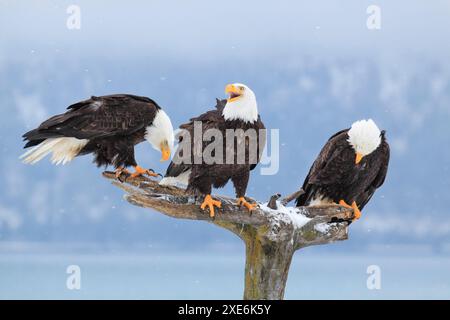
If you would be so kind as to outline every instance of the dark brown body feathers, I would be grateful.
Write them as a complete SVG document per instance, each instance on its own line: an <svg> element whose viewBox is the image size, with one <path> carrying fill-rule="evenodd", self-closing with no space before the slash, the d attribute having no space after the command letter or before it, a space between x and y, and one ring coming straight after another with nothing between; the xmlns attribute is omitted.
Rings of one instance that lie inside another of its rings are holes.
<svg viewBox="0 0 450 320"><path fill-rule="evenodd" d="M236 193L237 198L245 195L249 179L249 174L251 170L255 168L260 159L260 157L265 145L265 136L261 139L257 136L258 154L256 163L250 163L248 148L247 144L245 145L246 155L244 163L238 164L235 157L233 164L221 163L208 164L203 161L199 164L177 164L173 162L169 165L165 177L175 177L189 170L192 170L189 179L188 190L195 193L210 194L213 186L216 188L220 188L226 185L229 180L232 180ZM260 129L265 129L260 117L253 123L246 122L239 120L226 121L222 114L223 109L227 100L217 100L216 109L207 112L195 118L190 119L188 123L181 125L180 128L188 131L191 137L194 137L194 122L199 120L202 124L202 131L203 133L210 129L217 129L221 131L225 141L226 129L243 129L241 130L253 129L258 133ZM235 138L234 151L236 157L236 149L240 143L246 143L244 139ZM210 141L203 141L202 151L212 142ZM195 155L194 144L191 140L191 154ZM223 148L223 160L227 152L225 142Z"/></svg>
<svg viewBox="0 0 450 320"><path fill-rule="evenodd" d="M311 201L321 195L337 203L342 200L349 204L355 201L361 211L373 195L376 189L380 187L384 182L388 168L390 154L390 150L383 131L381 142L377 149L370 154L364 157L357 166L354 161L355 157L355 152L352 146L348 142L348 129L339 132L332 136L325 145L317 158L313 164L303 184L303 189L305 193L298 197L296 201L296 206L305 206L309 205Z"/></svg>
<svg viewBox="0 0 450 320"><path fill-rule="evenodd" d="M117 167L122 166L137 166L134 156L134 146L144 140L146 128L151 125L156 114L160 108L154 100L144 97L125 94L116 94L91 98L71 105L65 113L54 116L43 122L39 127L24 134L23 137L26 142L25 148L38 145L45 140L50 138L69 137L89 140L86 146L80 151L79 155L93 153L95 157L94 161L99 166L113 165Z"/></svg>

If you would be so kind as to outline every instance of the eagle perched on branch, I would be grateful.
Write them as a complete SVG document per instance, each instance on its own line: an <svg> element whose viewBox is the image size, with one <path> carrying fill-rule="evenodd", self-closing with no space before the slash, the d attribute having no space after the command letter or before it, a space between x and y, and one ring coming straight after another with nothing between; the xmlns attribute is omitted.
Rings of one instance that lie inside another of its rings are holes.
<svg viewBox="0 0 450 320"><path fill-rule="evenodd" d="M39 127L24 134L25 148L32 148L21 156L24 163L33 164L39 161L51 152L53 164L65 164L77 156L93 153L95 163L99 166L113 165L116 169L116 176L120 177L123 172L128 174L127 167L134 166L135 172L131 175L134 177L145 174L152 176L158 176L153 171L145 169L137 164L134 154L134 145L146 140L156 149L161 151L162 155L161 161L169 160L174 137L172 125L170 119L157 103L150 98L126 94L118 94L96 97L94 96L87 100L82 101L69 106L67 112L52 117L42 123Z"/></svg>
<svg viewBox="0 0 450 320"><path fill-rule="evenodd" d="M360 219L361 211L379 187L384 183L388 169L390 154L390 149L385 137L385 131L380 131L374 121L370 119L355 122L350 128L338 132L331 137L322 149L319 155L313 164L303 184L303 189L305 193L299 196L296 201L296 206L309 206L325 204L337 204L354 209L355 219Z"/></svg>
<svg viewBox="0 0 450 320"><path fill-rule="evenodd" d="M250 172L258 164L265 145L265 127L258 114L256 98L252 90L244 84L234 83L226 86L225 91L230 97L226 100L217 100L216 109L208 111L180 126L191 139L188 143L183 136L180 137L179 146L176 154L169 166L164 177L160 182L161 185L186 185L188 191L204 196L204 200L201 206L202 210L208 208L212 218L215 214L215 207L221 207L221 202L213 199L211 195L212 187L220 188L226 185L229 180L233 182L237 199L237 205L244 205L250 212L257 205L249 203L245 198ZM209 161L202 156L201 152L205 151L217 142L220 146L213 152L213 156L217 156L216 152L223 154L222 162L216 161ZM196 162L194 158L186 162L177 161L177 157L180 156L180 146L184 143L188 144L187 152L195 156L200 154L200 159ZM224 139L219 143L216 136L213 141L206 137L207 130L213 130ZM205 135L204 137L195 137L196 123ZM230 139L226 139L229 130L237 134ZM252 158L252 150L257 154ZM245 154L239 154L241 149ZM226 161L227 156L230 161Z"/></svg>

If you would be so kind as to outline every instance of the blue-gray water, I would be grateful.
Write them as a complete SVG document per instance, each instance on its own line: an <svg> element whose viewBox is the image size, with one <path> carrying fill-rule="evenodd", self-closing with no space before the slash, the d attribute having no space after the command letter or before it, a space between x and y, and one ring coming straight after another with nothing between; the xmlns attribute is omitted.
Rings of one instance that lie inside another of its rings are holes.
<svg viewBox="0 0 450 320"><path fill-rule="evenodd" d="M243 252L222 256L220 252L188 253L166 253L158 254L153 252L148 254L139 253L51 254L0 254L0 299L206 299L241 299L243 290L243 271L244 263ZM296 253L291 268L286 293L286 299L450 299L450 258L430 255L385 256L364 254L360 255L321 255L308 253ZM67 275L66 268L70 265L79 265L81 272L81 290L69 290L66 286ZM378 265L381 271L381 290L367 290L367 268L371 265Z"/></svg>

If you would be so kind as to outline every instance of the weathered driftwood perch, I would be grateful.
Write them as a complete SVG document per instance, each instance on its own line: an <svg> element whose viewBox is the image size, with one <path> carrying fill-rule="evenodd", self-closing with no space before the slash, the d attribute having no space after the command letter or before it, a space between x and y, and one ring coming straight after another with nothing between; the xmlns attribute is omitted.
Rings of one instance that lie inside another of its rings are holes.
<svg viewBox="0 0 450 320"><path fill-rule="evenodd" d="M201 198L197 199L192 195L186 194L184 190L176 187L162 187L156 182L142 177L133 179L129 178L123 183L118 181L113 172L105 172L104 177L113 180L114 185L126 191L125 199L135 205L153 209L174 218L201 220L209 222L231 231L244 241L246 248L245 282L244 299L283 299L290 264L295 251L308 246L324 244L348 238L348 223L344 221L353 218L353 210L338 206L303 207L299 208L285 207L288 202L296 198L301 190L281 200L279 194L272 196L267 203L258 203L258 208L251 213L235 205L236 199L215 195L214 197L222 202L222 208L218 210L214 219L210 218L208 213L199 208Z"/></svg>

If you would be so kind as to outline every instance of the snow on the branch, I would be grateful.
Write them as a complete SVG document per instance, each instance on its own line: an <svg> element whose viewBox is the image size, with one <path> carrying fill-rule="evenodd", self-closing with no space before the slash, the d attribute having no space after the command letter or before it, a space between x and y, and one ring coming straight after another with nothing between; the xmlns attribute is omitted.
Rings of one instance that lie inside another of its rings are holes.
<svg viewBox="0 0 450 320"><path fill-rule="evenodd" d="M331 228L331 224L329 223L322 223L315 225L314 228L317 231L323 234L327 234L330 228Z"/></svg>
<svg viewBox="0 0 450 320"><path fill-rule="evenodd" d="M272 220L275 224L281 222L291 224L296 228L301 228L312 219L305 216L299 208L291 207L286 207L281 204L281 202L277 201L277 208L278 209L274 210L268 207L268 202L261 204L260 207L262 210L270 214Z"/></svg>

